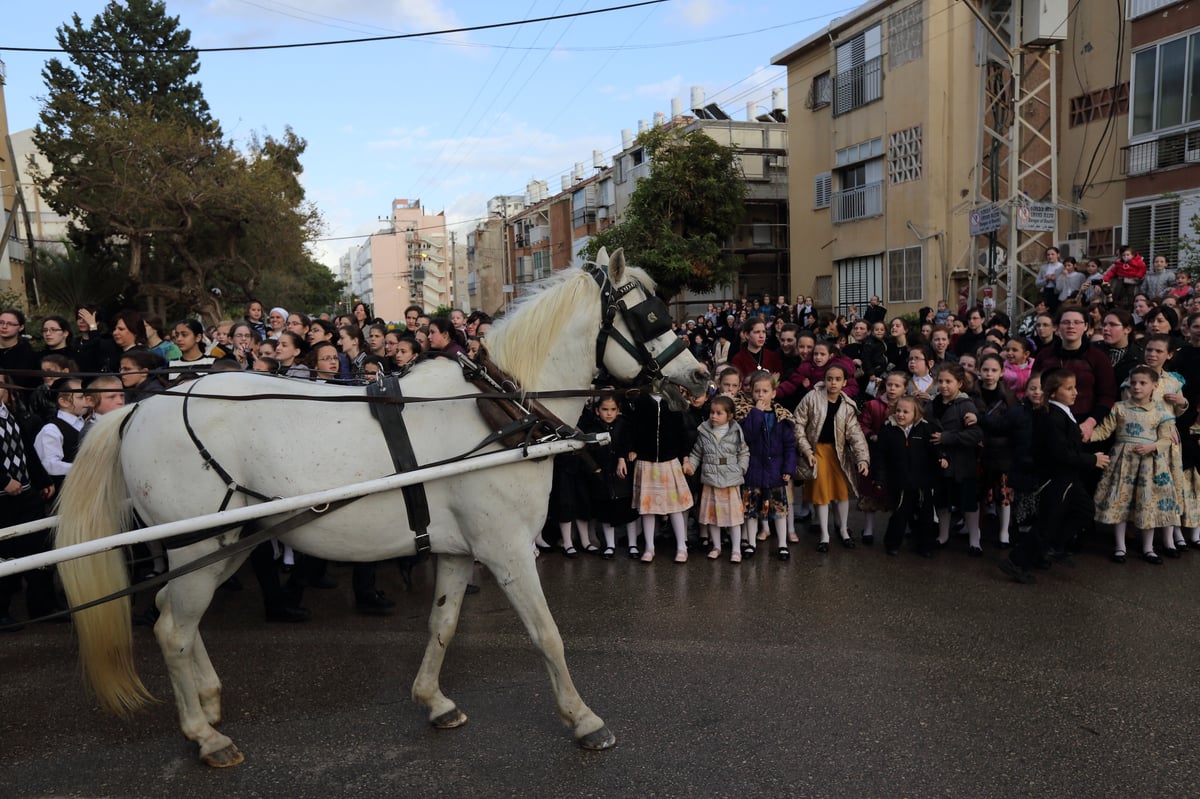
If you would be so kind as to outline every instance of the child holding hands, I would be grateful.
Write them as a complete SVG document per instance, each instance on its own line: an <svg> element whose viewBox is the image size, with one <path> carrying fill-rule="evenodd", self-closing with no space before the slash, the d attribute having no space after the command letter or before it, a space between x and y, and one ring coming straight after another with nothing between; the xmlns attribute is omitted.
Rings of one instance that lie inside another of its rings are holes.
<svg viewBox="0 0 1200 799"><path fill-rule="evenodd" d="M721 554L721 527L728 528L731 544L731 563L741 563L741 538L745 515L741 497L741 488L750 459L750 452L741 426L734 422L734 402L728 396L718 395L710 400L709 419L699 426L697 440L682 471L690 477L700 467L702 487L698 524L707 526L711 543L708 559L718 559Z"/></svg>
<svg viewBox="0 0 1200 799"><path fill-rule="evenodd" d="M752 554L760 521L767 527L774 521L778 542L778 557L782 562L791 558L787 543L787 527L785 515L789 510L786 488L796 467L796 437L792 414L774 401L775 389L773 375L764 371L757 371L749 378L752 404L740 423L749 451L749 460L744 481L743 497L747 524L747 555Z"/></svg>

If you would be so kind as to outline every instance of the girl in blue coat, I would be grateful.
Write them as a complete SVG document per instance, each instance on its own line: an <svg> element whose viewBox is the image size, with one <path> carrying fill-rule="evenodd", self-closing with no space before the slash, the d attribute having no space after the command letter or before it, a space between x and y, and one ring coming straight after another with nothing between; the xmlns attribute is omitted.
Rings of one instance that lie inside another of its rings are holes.
<svg viewBox="0 0 1200 799"><path fill-rule="evenodd" d="M786 513L789 509L786 488L796 467L796 440L792 414L774 401L775 389L772 374L759 370L750 377L750 387L753 404L740 422L750 453L743 489L748 544L744 551L746 555L752 554L760 523L768 527L773 520L778 543L778 556L781 561L788 560Z"/></svg>

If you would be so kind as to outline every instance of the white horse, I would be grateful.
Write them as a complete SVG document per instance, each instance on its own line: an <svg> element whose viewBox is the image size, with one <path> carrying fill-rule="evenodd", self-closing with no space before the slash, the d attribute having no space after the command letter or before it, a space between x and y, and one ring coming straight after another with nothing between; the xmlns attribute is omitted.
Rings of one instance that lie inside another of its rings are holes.
<svg viewBox="0 0 1200 799"><path fill-rule="evenodd" d="M579 696L567 671L560 634L546 604L535 567L533 540L545 521L553 465L546 459L484 470L426 484L432 551L439 555L428 645L412 690L414 700L429 707L430 722L441 729L460 726L467 717L439 688L439 671L455 630L473 559L485 564L502 588L546 660L559 714L585 749L606 749L616 738ZM299 495L390 474L395 470L385 442L366 404L305 402L305 396L363 395L363 388L329 386L249 373L219 373L193 383L192 391L231 399L190 398L186 415L197 438L238 483L270 497ZM652 373L694 395L707 388L708 374L667 329L648 337L627 308L662 308L644 271L626 266L619 250L607 266L566 270L492 329L487 343L491 358L527 391L586 389L592 384L598 356L613 377L629 380ZM62 491L57 547L116 534L126 525L127 498L146 525L184 519L216 511L227 491L220 476L205 465L184 425L184 388L108 415L87 436ZM171 580L156 596L161 615L153 629L167 664L183 733L198 744L204 763L231 767L244 759L230 738L214 729L220 718L220 683L197 629L215 591L246 559L243 553ZM282 539L300 551L337 561L373 561L415 553L399 490L367 496L287 533ZM85 678L105 709L127 716L151 698L134 670L128 599L106 603L74 615ZM435 462L469 451L489 433L473 400L407 404L404 413L418 464ZM58 565L72 606L124 588L128 580L120 554L110 552ZM457 365L439 358L419 365L401 381L407 397L446 397L474 392ZM237 537L235 530L168 552L173 569L213 552ZM574 423L582 409L582 396L544 402L561 419ZM237 398L270 393L295 394L299 399L248 402ZM256 501L234 493L230 508Z"/></svg>

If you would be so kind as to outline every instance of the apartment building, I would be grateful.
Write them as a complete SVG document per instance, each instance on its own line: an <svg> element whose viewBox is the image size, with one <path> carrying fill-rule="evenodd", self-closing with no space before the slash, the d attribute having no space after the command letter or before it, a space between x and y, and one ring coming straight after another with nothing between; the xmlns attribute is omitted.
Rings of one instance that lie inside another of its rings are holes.
<svg viewBox="0 0 1200 799"><path fill-rule="evenodd" d="M788 70L788 118L790 182L791 272L793 294L813 295L821 307L861 307L875 294L898 314L951 296L957 291L952 275L965 273L970 246L966 216L957 210L975 194L973 172L977 159L979 90L974 68L975 19L960 0L873 0L771 59Z"/></svg>
<svg viewBox="0 0 1200 799"><path fill-rule="evenodd" d="M744 259L734 285L716 287L705 295L684 291L675 301L681 307L702 306L710 301L752 296L791 294L788 179L788 129L781 91L772 93L773 108L764 113L752 105L747 107L745 120L735 120L715 103L706 103L701 89L694 86L691 92L691 114L683 114L681 100L673 100L670 120L659 114L654 119L655 126L680 126L686 134L698 130L724 146L736 148L737 158L746 183L745 217L725 248ZM601 176L597 190L597 211L602 228L623 218L638 180L650 175L651 163L642 147L637 144L630 130L623 130L621 151L613 157L611 170ZM639 133L647 128L644 122L639 125Z"/></svg>
<svg viewBox="0 0 1200 799"><path fill-rule="evenodd" d="M525 197L521 195L500 195L488 200L486 217L478 222L467 234L466 256L468 273L467 289L471 308L482 310L494 316L503 312L513 293L513 286L508 277L509 254L507 244L507 221L509 217L514 217L526 207Z"/></svg>
<svg viewBox="0 0 1200 799"><path fill-rule="evenodd" d="M418 200L394 199L387 228L368 237L363 244L350 249L342 260L349 268L352 296L371 306L375 315L389 322L402 321L407 305L420 305L427 313L451 304L453 284L449 246L444 213L428 214Z"/></svg>
<svg viewBox="0 0 1200 799"><path fill-rule="evenodd" d="M1030 140L1045 148L1047 163L1026 173L1025 183L993 197L984 174L1008 170L1009 152L986 149L998 118L980 79L995 51L994 39L966 3L956 0L874 0L773 58L788 70L791 140L806 143L790 154L792 238L805 243L791 258L796 292L815 295L821 305L844 308L878 294L894 312L908 312L945 298L955 305L961 289L970 288L978 300L987 281L988 239L971 235L970 212L995 200L1007 203L1022 188L1025 200L1050 207L1053 227L1042 240L1081 260L1095 256L1107 262L1123 242L1147 256L1165 254L1174 266L1185 256L1179 246L1200 206L1200 9L1186 2L1081 0L1029 3L989 0L972 4L988 22L1019 20L1025 93L1040 92L1041 102L1020 107ZM1009 207L993 257L1001 274L1014 258L1024 267L1014 291L1028 294L1030 272L1039 265L1040 248L1009 253L1007 232L1020 210ZM1012 104L1001 101L997 106L1012 124Z"/></svg>
<svg viewBox="0 0 1200 799"><path fill-rule="evenodd" d="M0 238L0 292L10 293L24 303L27 290L25 268L29 255L24 215L21 211L20 198L16 190L17 166L10 157L8 122L4 95L5 73L4 63L0 60L0 230L4 234Z"/></svg>
<svg viewBox="0 0 1200 799"><path fill-rule="evenodd" d="M1122 109L1117 126L1123 136L1114 167L1123 188L1118 228L1111 240L1124 239L1150 260L1150 255L1165 254L1172 265L1188 261L1186 249L1181 253L1180 238L1198 239L1193 221L1200 212L1200 7L1193 3L1156 0L1128 0L1125 4L1127 31L1119 43L1122 73L1111 100L1105 96L1072 106L1072 115L1079 118L1108 101ZM1089 224L1084 245L1092 252L1100 252L1108 242L1102 225ZM1200 263L1184 264L1196 269Z"/></svg>

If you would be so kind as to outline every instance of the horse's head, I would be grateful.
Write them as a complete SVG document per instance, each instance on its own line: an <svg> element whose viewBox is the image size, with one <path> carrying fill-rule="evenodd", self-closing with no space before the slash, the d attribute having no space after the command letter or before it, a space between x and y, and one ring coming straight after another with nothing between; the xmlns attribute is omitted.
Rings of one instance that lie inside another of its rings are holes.
<svg viewBox="0 0 1200 799"><path fill-rule="evenodd" d="M599 285L602 312L600 332L596 351L597 367L620 381L651 384L663 393L672 407L677 410L685 409L689 396L701 396L708 388L710 377L706 368L695 359L684 342L672 329L669 312L664 302L626 267L623 251L619 249L610 257L602 247L595 263L585 267Z"/></svg>

